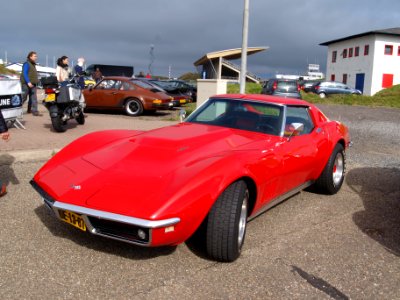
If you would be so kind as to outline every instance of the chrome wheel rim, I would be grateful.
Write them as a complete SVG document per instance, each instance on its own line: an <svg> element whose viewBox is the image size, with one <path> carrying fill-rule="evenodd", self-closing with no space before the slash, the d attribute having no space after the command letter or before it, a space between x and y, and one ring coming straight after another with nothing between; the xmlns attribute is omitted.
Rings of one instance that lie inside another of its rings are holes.
<svg viewBox="0 0 400 300"><path fill-rule="evenodd" d="M344 171L344 158L342 153L337 153L334 164L332 172L333 180L333 182L335 186L339 185L343 177Z"/></svg>
<svg viewBox="0 0 400 300"><path fill-rule="evenodd" d="M248 190L246 190L241 208L241 210L239 222L238 227L239 225L238 237L238 241L239 247L240 249L243 243L246 229L247 222L248 208L248 202L249 194Z"/></svg>
<svg viewBox="0 0 400 300"><path fill-rule="evenodd" d="M138 112L139 110L139 106L137 102L135 101L129 101L127 105L128 112L131 114L134 114Z"/></svg>

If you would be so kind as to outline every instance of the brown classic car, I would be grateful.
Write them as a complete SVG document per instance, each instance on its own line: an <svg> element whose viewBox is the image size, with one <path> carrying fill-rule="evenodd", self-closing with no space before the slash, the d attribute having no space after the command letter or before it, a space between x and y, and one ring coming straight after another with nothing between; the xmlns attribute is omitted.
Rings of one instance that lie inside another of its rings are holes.
<svg viewBox="0 0 400 300"><path fill-rule="evenodd" d="M167 109L173 107L172 97L153 88L152 86L145 82L131 78L125 77L106 77L95 86L83 91L85 98L87 108L106 109L123 109L127 115L134 116L139 116L145 111L154 111L158 109Z"/></svg>

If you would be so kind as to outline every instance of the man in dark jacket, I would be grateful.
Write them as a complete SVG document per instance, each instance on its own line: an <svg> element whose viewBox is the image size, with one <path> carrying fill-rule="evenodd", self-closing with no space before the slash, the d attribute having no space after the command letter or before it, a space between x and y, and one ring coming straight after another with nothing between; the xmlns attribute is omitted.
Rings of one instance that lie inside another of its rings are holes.
<svg viewBox="0 0 400 300"><path fill-rule="evenodd" d="M38 107L36 87L39 81L38 74L36 69L37 53L33 51L30 51L27 57L27 61L23 65L22 71L20 79L22 88L23 96L23 102L25 102L29 96L28 107L28 113L31 113L35 116L40 116L38 111Z"/></svg>
<svg viewBox="0 0 400 300"><path fill-rule="evenodd" d="M10 137L10 135L8 131L8 128L2 114L1 109L0 111L0 138L3 140L8 141ZM4 196L6 193L6 186L0 180L0 197Z"/></svg>

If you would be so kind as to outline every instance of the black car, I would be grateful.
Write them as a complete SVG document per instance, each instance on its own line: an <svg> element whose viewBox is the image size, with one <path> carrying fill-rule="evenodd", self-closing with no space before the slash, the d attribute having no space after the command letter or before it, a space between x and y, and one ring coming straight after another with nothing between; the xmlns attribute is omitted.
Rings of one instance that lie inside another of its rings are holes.
<svg viewBox="0 0 400 300"><path fill-rule="evenodd" d="M298 80L280 79L270 79L263 87L261 94L262 92L262 94L278 96L287 98L291 98L302 99L301 96L300 91L300 87L297 81Z"/></svg>
<svg viewBox="0 0 400 300"><path fill-rule="evenodd" d="M184 81L180 80L156 80L155 83L160 86L170 94L170 95L183 96L189 97L192 101L196 101L197 99L197 88L191 85Z"/></svg>
<svg viewBox="0 0 400 300"><path fill-rule="evenodd" d="M332 81L323 81L325 82L320 82L316 84L311 87L311 92L317 94L322 98L324 98L329 95L334 94L348 94L361 95L362 93L360 90L352 88L343 83Z"/></svg>

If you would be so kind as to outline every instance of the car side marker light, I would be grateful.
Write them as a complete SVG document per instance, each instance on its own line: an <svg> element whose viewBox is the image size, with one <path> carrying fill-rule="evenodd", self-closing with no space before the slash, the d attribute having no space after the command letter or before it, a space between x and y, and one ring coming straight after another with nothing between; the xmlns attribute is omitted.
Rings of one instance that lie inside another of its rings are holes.
<svg viewBox="0 0 400 300"><path fill-rule="evenodd" d="M170 226L165 228L165 233L172 232L175 230L174 227L175 226Z"/></svg>

